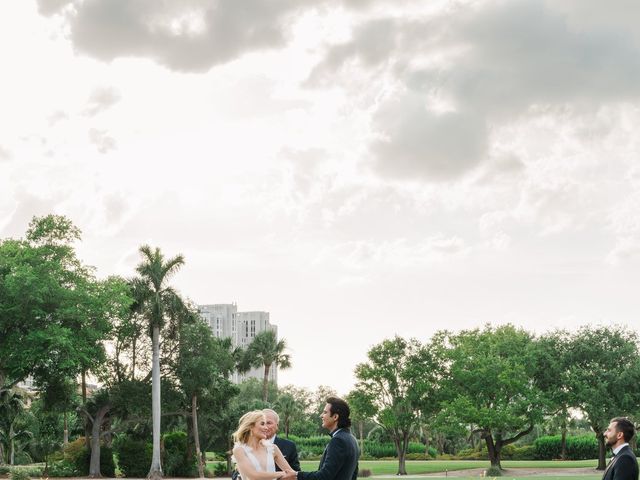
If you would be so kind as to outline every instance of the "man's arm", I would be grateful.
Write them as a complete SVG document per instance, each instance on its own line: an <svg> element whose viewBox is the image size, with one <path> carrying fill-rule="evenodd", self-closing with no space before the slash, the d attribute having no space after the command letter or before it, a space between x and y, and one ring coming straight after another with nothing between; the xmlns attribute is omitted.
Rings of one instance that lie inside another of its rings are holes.
<svg viewBox="0 0 640 480"><path fill-rule="evenodd" d="M291 442L292 445L292 449L287 459L290 466L291 466L293 470L300 471L300 463L298 455L297 448L296 444L293 442Z"/></svg>
<svg viewBox="0 0 640 480"><path fill-rule="evenodd" d="M297 476L297 480L332 480L336 477L338 472L341 468L343 466L347 449L344 440L337 436L334 436L328 444L324 462L321 468L314 472L304 472L300 471Z"/></svg>

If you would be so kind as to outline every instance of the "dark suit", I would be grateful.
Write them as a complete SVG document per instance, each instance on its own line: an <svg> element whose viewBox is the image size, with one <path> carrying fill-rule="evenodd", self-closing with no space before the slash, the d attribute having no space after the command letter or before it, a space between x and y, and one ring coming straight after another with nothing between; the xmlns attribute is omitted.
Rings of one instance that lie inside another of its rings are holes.
<svg viewBox="0 0 640 480"><path fill-rule="evenodd" d="M298 454L295 443L290 440L276 436L273 443L279 448L285 459L289 464L293 470L300 471L300 465L299 461ZM276 472L281 470L276 464Z"/></svg>
<svg viewBox="0 0 640 480"><path fill-rule="evenodd" d="M631 448L627 445L625 446L612 458L603 475L602 480L638 480L639 474L638 462Z"/></svg>
<svg viewBox="0 0 640 480"><path fill-rule="evenodd" d="M299 472L296 480L356 480L358 472L358 465L359 451L357 442L354 436L350 433L349 429L338 429L332 433L331 439L326 447L320 462L318 470L314 472Z"/></svg>

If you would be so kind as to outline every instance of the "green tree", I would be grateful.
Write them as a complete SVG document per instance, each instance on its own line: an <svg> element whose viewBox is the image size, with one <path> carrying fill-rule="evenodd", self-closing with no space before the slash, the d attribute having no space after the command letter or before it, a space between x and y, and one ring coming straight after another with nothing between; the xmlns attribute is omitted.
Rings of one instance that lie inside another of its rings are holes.
<svg viewBox="0 0 640 480"><path fill-rule="evenodd" d="M267 330L257 334L247 348L245 355L244 365L256 368L260 367L264 367L262 398L264 402L268 401L268 393L269 373L272 366L283 369L291 367L290 355L284 352L287 348L286 340L282 339L278 340L275 331Z"/></svg>
<svg viewBox="0 0 640 480"><path fill-rule="evenodd" d="M486 444L491 465L501 469L501 451L504 446L513 443L533 430L535 424L542 419L545 405L541 390L535 385L532 357L534 340L526 331L507 325L494 328L488 325L482 329L466 330L456 334L441 331L433 338L434 352L448 364L443 386L446 394L439 417L441 423L463 427L471 426L472 431L478 432Z"/></svg>
<svg viewBox="0 0 640 480"><path fill-rule="evenodd" d="M573 406L578 408L583 412L596 436L599 446L599 454L598 469L603 470L606 465L605 455L606 451L603 432L612 417L636 414L640 399L640 391L637 387L640 383L640 359L637 334L618 326L608 327L600 326L596 327L584 326L571 337L569 348L570 373L568 382Z"/></svg>
<svg viewBox="0 0 640 480"><path fill-rule="evenodd" d="M16 428L19 419L25 410L25 393L15 387L0 393L0 464L4 463L15 464L15 446L16 440L23 436L29 436L30 432Z"/></svg>
<svg viewBox="0 0 640 480"><path fill-rule="evenodd" d="M180 330L179 351L175 367L175 371L183 392L190 403L191 410L192 428L198 463L198 470L200 478L204 478L204 464L201 453L198 423L198 401L205 395L215 395L221 390L226 391L229 383L228 378L234 369L235 364L232 352L232 345L230 339L220 339L214 336L210 328L201 321L197 321L191 324L183 325Z"/></svg>
<svg viewBox="0 0 640 480"><path fill-rule="evenodd" d="M366 420L372 419L376 412L376 408L373 403L370 395L357 390L353 390L347 395L346 400L349 404L351 413L350 417L358 424L358 428L361 452L364 452L364 425Z"/></svg>
<svg viewBox="0 0 640 480"><path fill-rule="evenodd" d="M355 374L357 379L356 390L359 397L375 408L375 421L384 428L392 438L395 445L399 461L397 475L406 475L406 455L410 436L416 424L419 411L429 415L433 413L438 405L437 396L437 376L438 368L435 357L415 339L409 341L397 336L392 339L386 340L371 348L367 355L369 361L356 365Z"/></svg>
<svg viewBox="0 0 640 480"><path fill-rule="evenodd" d="M531 358L534 369L534 382L541 391L545 400L545 414L552 418L561 431L561 458L566 460L566 440L570 419L571 398L572 394L569 382L570 368L569 350L570 336L566 331L556 330L545 334L539 337L533 346L535 353Z"/></svg>
<svg viewBox="0 0 640 480"><path fill-rule="evenodd" d="M160 332L168 322L180 323L184 320L191 317L189 310L180 296L175 289L168 285L169 279L185 264L182 254L166 260L159 248L154 249L144 244L139 250L144 260L135 268L139 276L134 282L134 295L138 308L148 320L148 324L152 339L152 405L153 439L153 455L148 478L153 479L162 478L161 454L160 447L161 423Z"/></svg>

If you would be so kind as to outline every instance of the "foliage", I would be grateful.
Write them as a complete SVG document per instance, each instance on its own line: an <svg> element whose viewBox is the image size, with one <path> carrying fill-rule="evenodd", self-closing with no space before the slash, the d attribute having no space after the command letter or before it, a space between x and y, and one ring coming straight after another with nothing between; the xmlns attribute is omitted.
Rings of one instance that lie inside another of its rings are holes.
<svg viewBox="0 0 640 480"><path fill-rule="evenodd" d="M445 395L439 419L441 423L464 427L471 425L473 430L477 430L486 443L491 464L500 467L501 450L504 446L514 442L531 431L536 423L542 420L545 403L541 390L534 382L534 363L531 359L535 354L533 337L527 332L509 325L494 328L487 324L484 329L466 330L458 333L440 332L434 341L439 356L447 361L448 367L443 385Z"/></svg>
<svg viewBox="0 0 640 480"><path fill-rule="evenodd" d="M437 396L437 376L438 368L436 360L429 349L420 344L417 340L406 340L397 336L393 339L386 340L370 349L367 355L368 361L357 366L355 372L357 382L355 395L361 400L359 406L366 406L366 411L375 412L376 421L388 432L394 442L399 461L398 475L406 475L405 456L408 450L409 438L421 414L428 416L432 415L438 407Z"/></svg>
<svg viewBox="0 0 640 480"><path fill-rule="evenodd" d="M188 448L187 434L184 432L173 432L163 435L163 442L164 445L163 456L164 473L168 476L175 477L191 477L196 475L196 460L192 453Z"/></svg>
<svg viewBox="0 0 640 480"><path fill-rule="evenodd" d="M214 476L218 477L222 477L227 475L227 467L226 463L220 462L218 462L213 465L213 472Z"/></svg>
<svg viewBox="0 0 640 480"><path fill-rule="evenodd" d="M592 435L584 435L580 436L570 436L566 438L567 455L566 460L579 460L597 458L599 449L597 439ZM534 441L533 447L536 459L547 460L559 459L561 455L561 435L549 436L540 437Z"/></svg>
<svg viewBox="0 0 640 480"><path fill-rule="evenodd" d="M621 327L597 327L585 326L572 336L568 350L570 368L569 383L572 405L579 408L583 411L591 426L599 443L598 468L605 469L605 448L603 432L612 417L636 414L640 399L640 389L631 387L640 385L640 354L638 350L638 338L635 332L626 330Z"/></svg>
<svg viewBox="0 0 640 480"><path fill-rule="evenodd" d="M247 348L240 365L242 370L248 370L249 367L264 367L262 401L268 401L268 378L271 367L275 366L281 369L285 369L291 367L290 355L284 352L287 348L286 340L282 339L278 340L275 331L271 330L266 330L257 334Z"/></svg>
<svg viewBox="0 0 640 480"><path fill-rule="evenodd" d="M148 472L152 456L152 444L143 440L139 440L125 434L121 434L114 439L113 446L117 457L119 469L125 477L136 478L144 478Z"/></svg>
<svg viewBox="0 0 640 480"><path fill-rule="evenodd" d="M10 474L10 480L29 480L30 478L29 474L25 471L23 470L19 470L15 469L17 470L12 470Z"/></svg>
<svg viewBox="0 0 640 480"><path fill-rule="evenodd" d="M486 477L495 477L502 476L502 472L501 468L491 465L486 471Z"/></svg>

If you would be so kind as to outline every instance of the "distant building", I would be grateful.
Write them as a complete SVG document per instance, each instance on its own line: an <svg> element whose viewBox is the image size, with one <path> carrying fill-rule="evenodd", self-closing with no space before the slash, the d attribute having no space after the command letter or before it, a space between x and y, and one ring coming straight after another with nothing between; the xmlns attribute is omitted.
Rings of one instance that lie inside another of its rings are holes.
<svg viewBox="0 0 640 480"><path fill-rule="evenodd" d="M258 311L248 312L237 312L237 303L221 304L199 305L199 312L204 322L209 326L216 337L223 338L231 338L233 346L245 348L252 342L256 334L268 330L274 331L277 336L277 326L270 323L269 312ZM234 372L231 379L235 383L239 383L248 378L254 378L262 380L264 375L264 367L259 367L242 374ZM277 367L272 365L269 375L269 380L277 384Z"/></svg>

